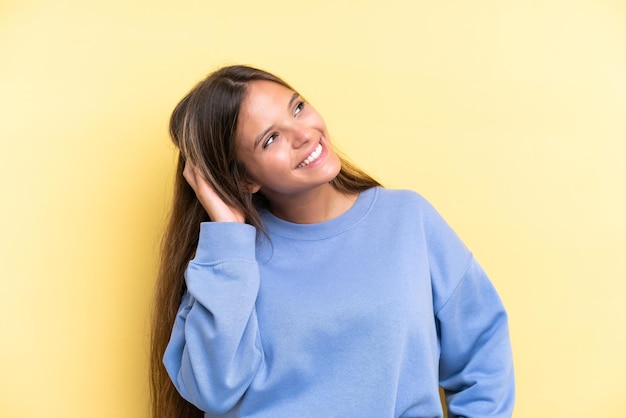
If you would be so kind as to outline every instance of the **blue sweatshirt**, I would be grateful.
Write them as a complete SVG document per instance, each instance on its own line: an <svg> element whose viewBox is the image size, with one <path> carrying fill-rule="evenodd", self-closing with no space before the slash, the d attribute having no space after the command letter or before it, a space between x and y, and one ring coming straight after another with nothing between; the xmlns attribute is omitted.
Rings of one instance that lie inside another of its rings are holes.
<svg viewBox="0 0 626 418"><path fill-rule="evenodd" d="M202 223L196 257L190 262L185 277L187 286L164 358L165 367L182 396L205 412L205 417L373 417L443 417L438 387L444 388L450 417L511 417L514 400L514 377L506 312L492 284L463 243L430 204L414 192L375 188L362 192L352 208L337 218L318 224L292 224L265 212L262 216L271 240L267 240L249 225L233 223Z"/></svg>

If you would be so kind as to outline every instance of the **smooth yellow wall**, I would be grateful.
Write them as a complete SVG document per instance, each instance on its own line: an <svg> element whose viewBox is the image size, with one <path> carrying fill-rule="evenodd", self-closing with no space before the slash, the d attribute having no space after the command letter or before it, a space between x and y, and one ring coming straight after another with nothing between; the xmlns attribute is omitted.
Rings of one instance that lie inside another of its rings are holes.
<svg viewBox="0 0 626 418"><path fill-rule="evenodd" d="M226 63L248 63L274 71L296 86L324 114L339 148L389 186L417 189L439 208L487 268L510 312L518 388L517 417L619 417L626 409L626 262L626 163L626 4L622 0L414 1L161 1L3 0L0 4L0 260L0 371L0 417L143 417L147 415L147 344L149 303L156 266L158 240L169 201L174 157L167 135L167 118L176 101L207 72Z"/></svg>

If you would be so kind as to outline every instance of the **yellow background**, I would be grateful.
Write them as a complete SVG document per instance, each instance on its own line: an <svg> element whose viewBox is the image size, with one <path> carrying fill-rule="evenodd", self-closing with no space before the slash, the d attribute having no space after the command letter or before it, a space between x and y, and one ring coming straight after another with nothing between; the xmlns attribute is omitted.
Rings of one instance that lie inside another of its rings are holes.
<svg viewBox="0 0 626 418"><path fill-rule="evenodd" d="M518 387L517 417L620 417L626 409L626 219L626 5L622 0L416 1L163 1L1 0L0 5L0 259L0 417L143 417L148 414L147 358L148 312L157 258L158 241L169 201L174 160L166 129L170 111L188 89L214 67L230 63L249 63L279 74L299 89L325 116L338 148L389 186L416 189L430 199L473 250L494 281L510 313Z"/></svg>

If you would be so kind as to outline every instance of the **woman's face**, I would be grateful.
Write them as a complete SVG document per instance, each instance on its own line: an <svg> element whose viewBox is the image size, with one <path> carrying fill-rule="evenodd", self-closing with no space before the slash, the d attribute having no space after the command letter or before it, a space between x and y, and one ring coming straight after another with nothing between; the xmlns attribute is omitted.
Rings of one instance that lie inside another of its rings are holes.
<svg viewBox="0 0 626 418"><path fill-rule="evenodd" d="M286 197L294 197L326 184L336 177L341 167L341 162L331 146L329 135L322 117L295 92L279 84L268 81L254 81L249 84L249 91L240 108L237 130L237 158L247 168L250 192L261 191L271 202Z"/></svg>

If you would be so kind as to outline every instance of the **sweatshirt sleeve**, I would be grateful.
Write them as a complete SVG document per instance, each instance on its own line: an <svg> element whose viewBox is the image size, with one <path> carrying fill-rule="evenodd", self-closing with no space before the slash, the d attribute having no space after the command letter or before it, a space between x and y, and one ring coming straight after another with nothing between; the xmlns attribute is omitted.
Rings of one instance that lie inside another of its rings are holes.
<svg viewBox="0 0 626 418"><path fill-rule="evenodd" d="M496 291L478 263L472 258L464 275L445 304L436 314L439 327L441 348L440 361L440 384L445 391L449 417L490 417L511 418L514 402L514 376L507 317L506 312Z"/></svg>
<svg viewBox="0 0 626 418"><path fill-rule="evenodd" d="M425 211L425 226L429 250L429 260L433 290L433 301L440 346L440 356L439 373L440 385L445 391L449 417L488 417L511 418L515 394L514 375L507 314L499 296L491 282L479 264L457 235L437 212L428 204Z"/></svg>
<svg viewBox="0 0 626 418"><path fill-rule="evenodd" d="M255 256L256 229L250 225L233 223L210 223L201 224L198 247L194 258L189 264L185 273L186 291L182 299L169 342L164 355L164 364L175 386L182 396L201 410L216 413L223 413L233 408L244 394L263 362L263 353L259 335L255 304L259 288L259 271Z"/></svg>

